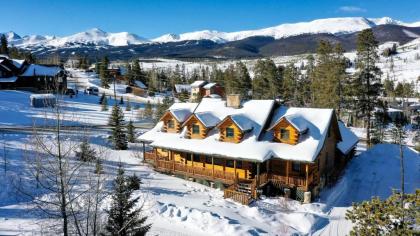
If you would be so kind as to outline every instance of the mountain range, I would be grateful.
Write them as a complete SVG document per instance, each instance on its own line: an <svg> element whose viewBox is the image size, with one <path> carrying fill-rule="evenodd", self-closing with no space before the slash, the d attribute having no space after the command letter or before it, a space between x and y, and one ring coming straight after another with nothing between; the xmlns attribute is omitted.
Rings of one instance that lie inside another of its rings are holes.
<svg viewBox="0 0 420 236"><path fill-rule="evenodd" d="M355 33L368 28L373 28L379 41L387 40L403 43L413 38L420 37L420 22L410 23L405 23L388 17L378 18L349 17L333 18L321 19L305 22L286 24L261 29L233 32L223 32L211 30L198 31L179 34L166 34L153 39L146 39L135 34L126 32L114 33L109 33L97 28L92 29L65 37L33 35L22 37L12 31L5 33L10 45L31 51L38 55L49 55L53 53L59 53L64 56L70 56L76 54L88 54L95 57L105 54L111 54L110 56L116 59L124 59L138 56L151 57L161 56L168 57L249 57L287 55L309 52L314 50L318 41L324 39L342 43L347 50L353 49L355 44L351 40L355 39Z"/></svg>

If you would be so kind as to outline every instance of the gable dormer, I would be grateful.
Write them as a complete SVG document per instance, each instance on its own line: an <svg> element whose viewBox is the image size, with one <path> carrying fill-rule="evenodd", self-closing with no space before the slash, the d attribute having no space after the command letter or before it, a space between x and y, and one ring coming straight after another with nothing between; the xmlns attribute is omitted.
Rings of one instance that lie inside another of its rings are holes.
<svg viewBox="0 0 420 236"><path fill-rule="evenodd" d="M218 124L220 120L212 114L208 112L202 112L198 113L193 114L184 122L183 127L187 128L186 138L198 139L202 139L206 138L209 130L213 128Z"/></svg>
<svg viewBox="0 0 420 236"><path fill-rule="evenodd" d="M234 115L229 115L218 124L219 134L220 138L218 139L223 142L227 142L238 143L242 141L244 137L245 134L253 129L252 122L249 121L245 116L238 114Z"/></svg>
<svg viewBox="0 0 420 236"><path fill-rule="evenodd" d="M180 133L182 125L182 124L191 114L191 112L187 109L172 109L174 110L169 110L165 112L165 113L159 121L163 121L163 130L164 132L173 133Z"/></svg>
<svg viewBox="0 0 420 236"><path fill-rule="evenodd" d="M302 118L298 116L290 115L288 116L283 116L269 128L269 132L271 129L273 132L273 141L277 142L290 144L295 146L299 141L300 136L307 131L306 121Z"/></svg>
<svg viewBox="0 0 420 236"><path fill-rule="evenodd" d="M163 121L163 130L164 132L173 133L179 133L181 129L181 124L173 115L170 111L166 111L165 113L160 120L161 121Z"/></svg>

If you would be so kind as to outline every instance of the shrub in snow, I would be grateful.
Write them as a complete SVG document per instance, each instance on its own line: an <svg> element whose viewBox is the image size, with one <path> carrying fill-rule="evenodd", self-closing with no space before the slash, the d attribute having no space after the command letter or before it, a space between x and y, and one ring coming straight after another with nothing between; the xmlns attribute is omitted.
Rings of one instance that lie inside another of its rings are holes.
<svg viewBox="0 0 420 236"><path fill-rule="evenodd" d="M88 162L92 161L96 159L96 153L95 149L91 148L89 143L87 139L83 139L85 140L80 144L79 151L76 151L76 155L78 158L80 160L84 162Z"/></svg>
<svg viewBox="0 0 420 236"><path fill-rule="evenodd" d="M133 176L128 176L127 179L127 187L132 190L139 190L140 188L140 184L142 184L142 183L139 177L135 174L131 175Z"/></svg>
<svg viewBox="0 0 420 236"><path fill-rule="evenodd" d="M107 224L105 228L107 232L111 235L145 235L150 230L151 226L150 224L145 224L147 217L141 217L142 207L137 207L140 197L132 198L133 189L130 188L126 182L126 179L124 175L124 170L120 164L118 171L117 177L114 181L114 188L112 197L112 201L110 209L105 211L108 215L108 219Z"/></svg>

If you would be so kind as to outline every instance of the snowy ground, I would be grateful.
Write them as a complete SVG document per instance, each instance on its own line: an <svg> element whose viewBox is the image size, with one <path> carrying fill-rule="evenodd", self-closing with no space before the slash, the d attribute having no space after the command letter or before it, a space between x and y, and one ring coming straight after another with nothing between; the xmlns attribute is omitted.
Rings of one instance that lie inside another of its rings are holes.
<svg viewBox="0 0 420 236"><path fill-rule="evenodd" d="M95 148L107 150L104 165L105 172L109 177L106 185L109 190L119 161L123 162L128 174L135 173L143 179L143 189L135 193L144 196L147 207L145 211L153 225L150 235L312 235L346 235L351 228L351 223L345 220L345 213L354 201L368 200L373 196L387 197L394 188L399 188L399 168L398 147L390 144L378 145L365 152L362 145L358 148L361 153L350 162L343 176L338 183L324 190L318 200L311 204L301 204L295 201L286 201L282 198L272 198L261 200L250 206L244 206L230 200L223 199L223 192L200 184L155 172L150 166L141 164L141 160L132 155L140 148L132 145L128 151L115 151L110 149L106 139L109 134L105 131L90 133ZM40 235L49 221L35 210L31 202L21 198L16 188L19 184L19 179L29 179L27 165L22 155L26 145L31 138L28 133L0 133L0 156L4 157L4 149L7 155L7 173L0 169L0 235ZM38 110L29 106L29 93L13 91L0 91L0 125L15 126L31 124L34 117L43 118L44 109ZM97 96L79 94L77 98L64 98L64 107L69 116L76 113L79 120L91 124L106 124L109 112L101 112ZM415 188L419 188L420 170L419 172L420 160L419 153L408 148L404 150L406 173L406 191L413 192ZM78 141L81 137L74 134L70 138ZM103 207L107 207L110 201L106 201ZM0 162L2 168L4 163L1 157ZM44 134L52 140L51 134ZM129 111L125 117L132 116ZM43 198L43 192L38 194Z"/></svg>
<svg viewBox="0 0 420 236"><path fill-rule="evenodd" d="M35 108L30 106L30 98L31 93L20 91L4 91L0 91L0 111L2 115L0 119L0 126L13 126L20 125L29 126L38 121L39 122L44 121L46 117L53 119L54 114L50 108ZM89 95L81 93L71 99L69 96L59 96L62 103L64 114L64 120L68 120L68 124L102 125L106 125L109 117L114 100L112 96L108 98L108 111L101 111L101 106L98 104L99 100L99 96ZM122 106L127 120L138 121L138 110L135 110L135 107L142 109L144 108L144 103L136 102L130 100L131 111L125 111L126 100L124 100L125 104Z"/></svg>
<svg viewBox="0 0 420 236"><path fill-rule="evenodd" d="M104 93L112 96L114 93L114 84L110 84L110 88L105 88L101 87L101 83L98 75L94 72L86 72L75 69L69 68L65 68L71 73L71 77L68 80L68 88L75 88L81 91L88 87L93 86L98 87L100 94ZM136 96L132 94L126 92L127 85L119 83L116 83L115 86L116 93L118 97L124 97L124 99L129 99L132 101L140 102L144 103L148 101L153 104L161 102L164 96L163 94L158 94L152 97L148 96L149 97L144 97Z"/></svg>

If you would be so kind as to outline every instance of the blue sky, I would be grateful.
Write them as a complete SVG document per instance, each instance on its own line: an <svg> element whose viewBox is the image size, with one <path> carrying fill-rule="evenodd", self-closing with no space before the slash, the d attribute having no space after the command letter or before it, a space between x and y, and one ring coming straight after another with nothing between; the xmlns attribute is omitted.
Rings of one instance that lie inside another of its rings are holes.
<svg viewBox="0 0 420 236"><path fill-rule="evenodd" d="M54 35L63 36L97 27L109 32L115 32L128 31L147 38L152 38L167 33L179 33L207 29L223 31L234 31L260 28L273 26L283 23L289 23L331 17L357 16L376 17L389 16L396 19L408 22L420 21L420 0L314 0L183 0L85 0L0 0L1 16L0 32L14 31L22 36L29 34Z"/></svg>

